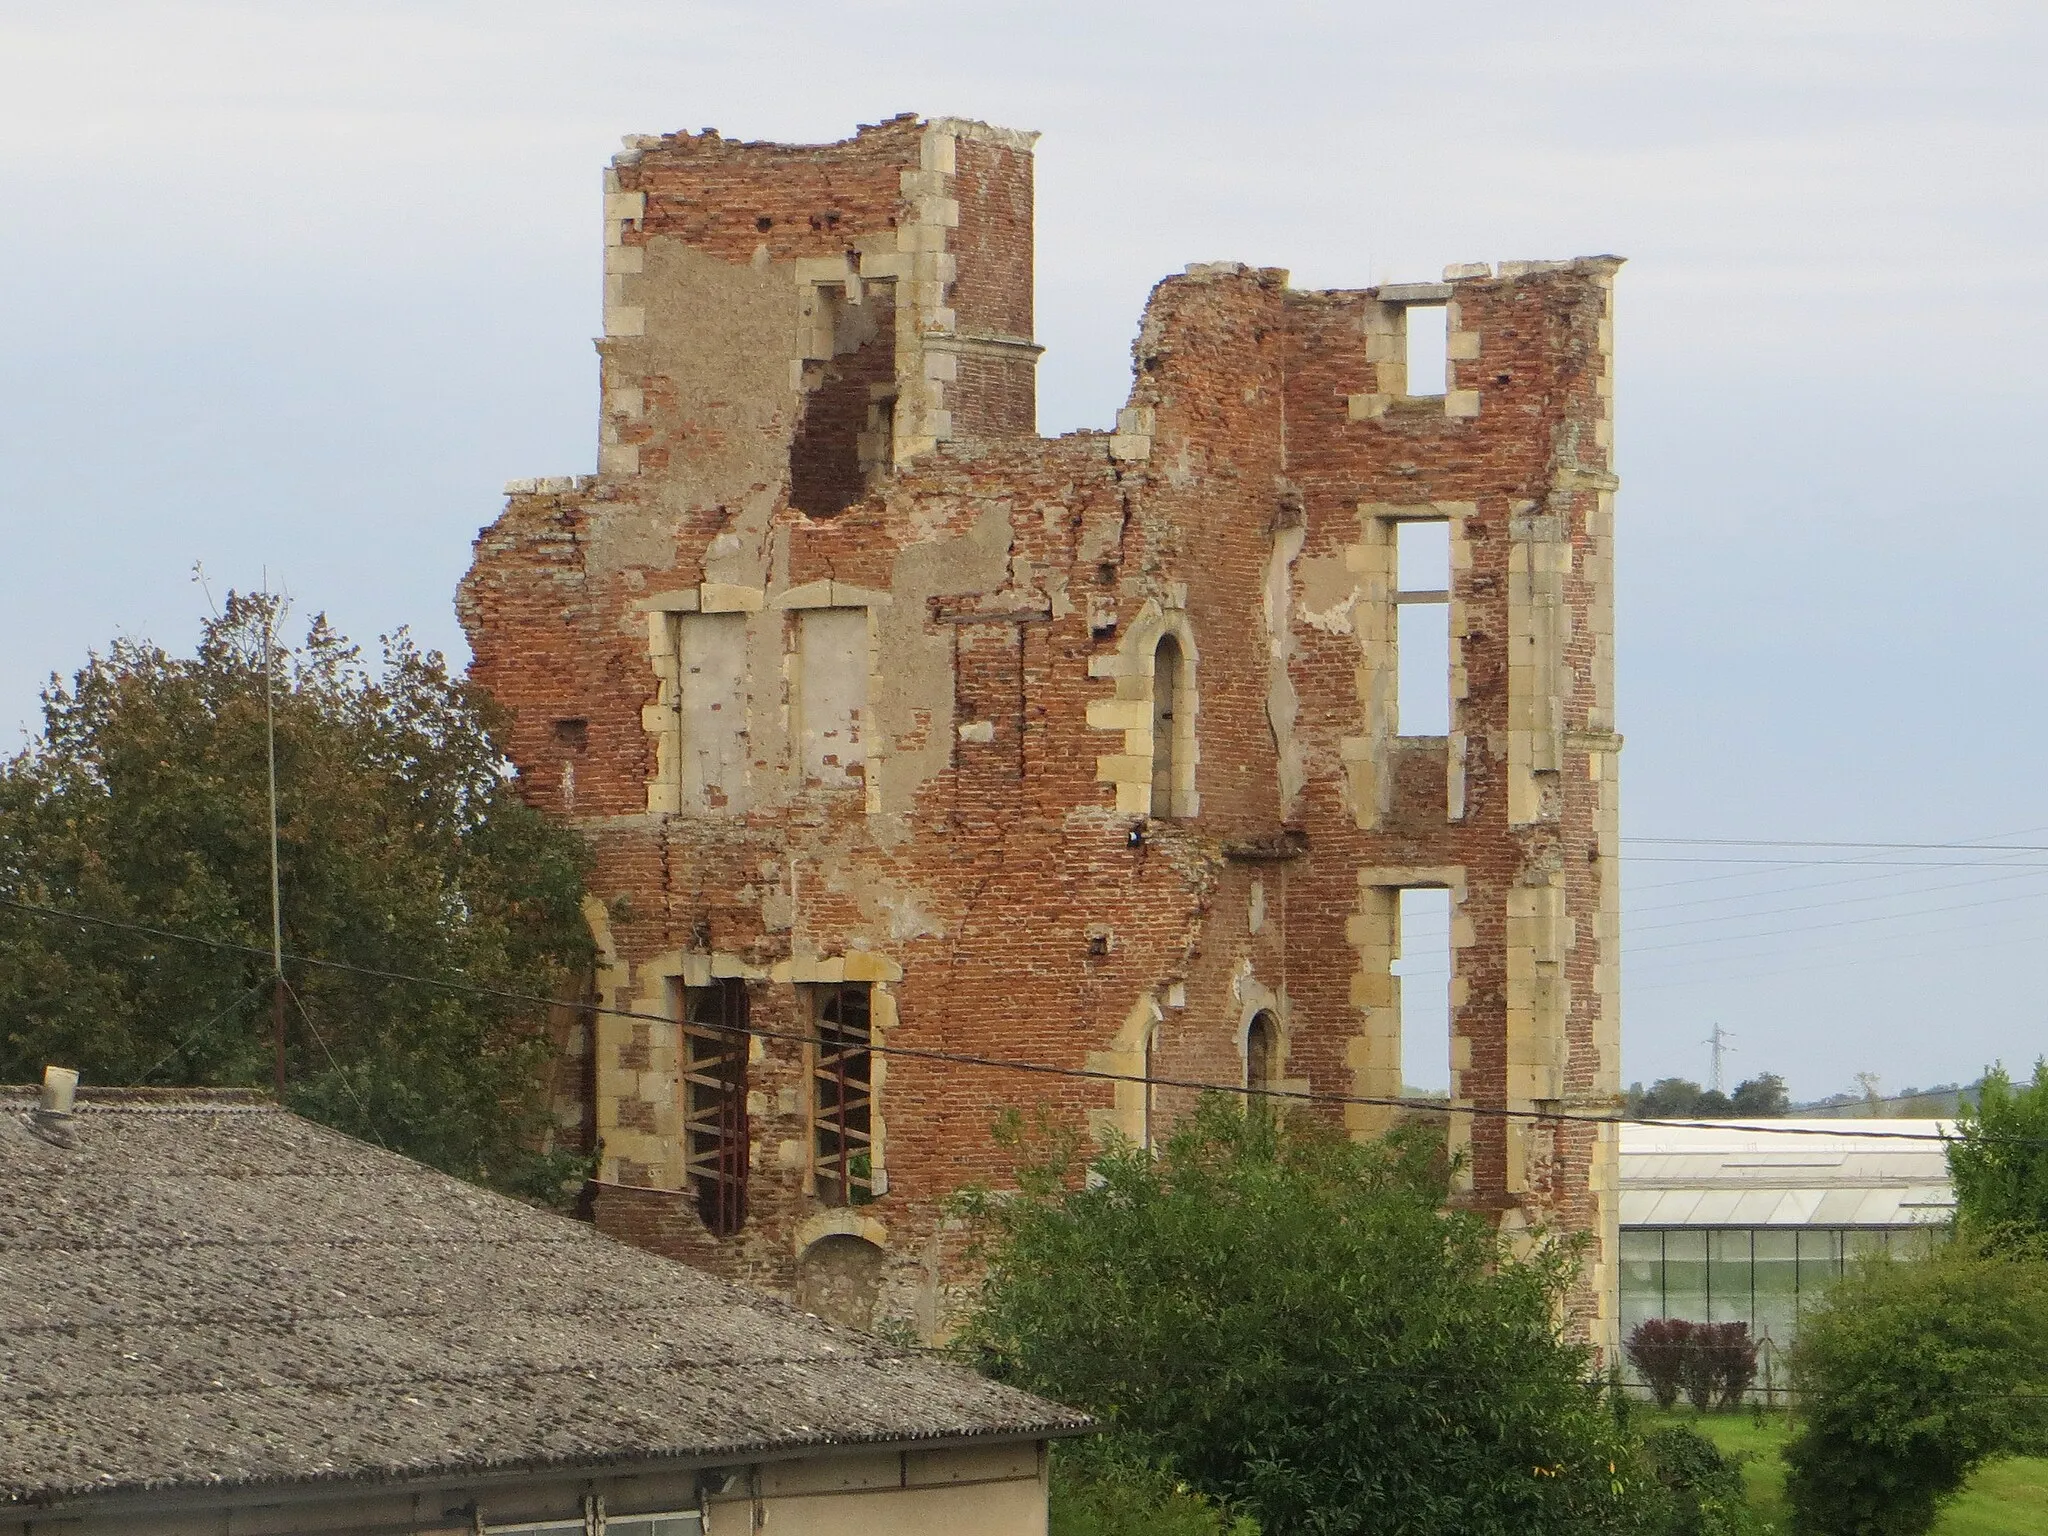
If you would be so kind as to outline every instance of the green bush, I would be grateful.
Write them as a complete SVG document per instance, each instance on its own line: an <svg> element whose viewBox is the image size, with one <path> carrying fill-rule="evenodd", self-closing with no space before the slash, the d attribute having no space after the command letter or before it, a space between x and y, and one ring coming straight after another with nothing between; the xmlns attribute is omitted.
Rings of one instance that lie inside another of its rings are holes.
<svg viewBox="0 0 2048 1536"><path fill-rule="evenodd" d="M1085 1442L1057 1447L1052 1458L1050 1497L1050 1536L1259 1536L1259 1525L1247 1516L1236 1515L1175 1479L1164 1467L1119 1457L1100 1446Z"/></svg>
<svg viewBox="0 0 2048 1536"><path fill-rule="evenodd" d="M1786 1449L1788 1501L1801 1536L1915 1536L1930 1529L1942 1506L1985 1461L2042 1447L2044 1398L2048 1398L2048 1265L2036 1258L1958 1240L1915 1262L1867 1261L1835 1284L1822 1304L1804 1318L1792 1362L1801 1424Z"/></svg>
<svg viewBox="0 0 2048 1536"><path fill-rule="evenodd" d="M1441 1209L1447 1186L1440 1140L1411 1132L1362 1146L1316 1124L1212 1099L1179 1125L1161 1150L1114 1146L1082 1173L1064 1139L1020 1145L1017 1193L969 1199L991 1270L963 1340L986 1371L1091 1410L1127 1455L1168 1466L1192 1488L1252 1514L1271 1533L1372 1531L1377 1536L1538 1536L1651 1530L1661 1499L1628 1434L1587 1381L1588 1353L1565 1338L1559 1321L1577 1266L1577 1249L1544 1241L1519 1258L1480 1216Z"/></svg>
<svg viewBox="0 0 2048 1536"><path fill-rule="evenodd" d="M1758 1525L1749 1508L1739 1460L1723 1454L1709 1439L1689 1427L1678 1425L1654 1431L1645 1442L1645 1459L1670 1500L1660 1536L1748 1536Z"/></svg>

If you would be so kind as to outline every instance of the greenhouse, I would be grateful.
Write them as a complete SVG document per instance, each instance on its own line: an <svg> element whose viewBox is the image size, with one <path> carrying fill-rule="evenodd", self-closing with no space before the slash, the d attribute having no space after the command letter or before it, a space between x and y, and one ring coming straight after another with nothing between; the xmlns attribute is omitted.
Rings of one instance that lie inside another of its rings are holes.
<svg viewBox="0 0 2048 1536"><path fill-rule="evenodd" d="M1619 1314L1623 1339L1646 1318L1673 1317L1699 1322L1743 1321L1762 1343L1767 1382L1783 1383L1782 1353L1796 1335L1799 1312L1865 1253L1905 1258L1924 1253L1946 1225L1954 1204L1941 1137L1950 1121L1835 1120L1622 1126L1621 1163Z"/></svg>

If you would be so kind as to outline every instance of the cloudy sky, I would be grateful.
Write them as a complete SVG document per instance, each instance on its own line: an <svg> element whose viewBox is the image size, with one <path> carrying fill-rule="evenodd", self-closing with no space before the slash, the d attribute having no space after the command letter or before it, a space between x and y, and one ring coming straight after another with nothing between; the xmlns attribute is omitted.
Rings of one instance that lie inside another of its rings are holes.
<svg viewBox="0 0 2048 1536"><path fill-rule="evenodd" d="M449 596L505 479L594 467L600 170L623 134L716 126L729 136L815 141L908 109L1038 129L1041 426L1106 425L1127 388L1129 339L1149 284L1195 259L1288 266L1301 286L1430 278L1448 261L1620 252L1621 657L1629 917L1626 1074L1704 1076L1709 1028L1734 1032L1730 1077L1774 1069L1812 1096L1874 1071L1888 1089L1959 1078L2048 1050L2048 820L2042 432L2048 252L2048 9L2028 4L1786 0L1258 4L635 3L0 3L0 736L17 745L34 722L39 681L123 632L184 646L212 592L271 579L363 639L400 624L459 654ZM1417 923L1412 994L1442 951Z"/></svg>

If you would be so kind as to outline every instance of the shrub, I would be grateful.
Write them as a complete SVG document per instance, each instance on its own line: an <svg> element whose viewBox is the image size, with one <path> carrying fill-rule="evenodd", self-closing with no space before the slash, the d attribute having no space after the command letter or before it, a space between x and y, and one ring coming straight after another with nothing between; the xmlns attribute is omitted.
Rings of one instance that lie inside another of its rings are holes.
<svg viewBox="0 0 2048 1536"><path fill-rule="evenodd" d="M1677 1425L1658 1430L1645 1441L1645 1456L1657 1481L1669 1496L1669 1507L1662 1530L1663 1536L1745 1536L1757 1526L1748 1506L1739 1460L1723 1455L1710 1440L1687 1426Z"/></svg>
<svg viewBox="0 0 2048 1536"><path fill-rule="evenodd" d="M1696 1336L1701 1351L1709 1360L1718 1407L1732 1409L1738 1406L1755 1381L1758 1367L1758 1344L1750 1336L1748 1324L1739 1321L1715 1324L1696 1325Z"/></svg>
<svg viewBox="0 0 2048 1536"><path fill-rule="evenodd" d="M1260 1536L1256 1521L1233 1513L1174 1479L1165 1467L1117 1456L1107 1445L1086 1443L1060 1446L1053 1453L1049 1497L1049 1536Z"/></svg>
<svg viewBox="0 0 2048 1536"><path fill-rule="evenodd" d="M1660 1408L1672 1408L1681 1389L1699 1412L1736 1407L1753 1384L1758 1369L1758 1347L1745 1323L1700 1324L1681 1319L1650 1319L1636 1326L1625 1345L1627 1356L1650 1387Z"/></svg>
<svg viewBox="0 0 2048 1536"><path fill-rule="evenodd" d="M1680 1380L1686 1396L1696 1411L1703 1413L1710 1411L1714 1404L1718 1380L1717 1364L1704 1333L1704 1325L1686 1324L1687 1331L1681 1355Z"/></svg>
<svg viewBox="0 0 2048 1536"><path fill-rule="evenodd" d="M1844 1277L1805 1319L1792 1359L1801 1424L1786 1449L1788 1501L1801 1536L1920 1536L1977 1467L1994 1458L2042 1448L2048 1382L2048 1266L2038 1258L1958 1240L1917 1263L1867 1261Z"/></svg>
<svg viewBox="0 0 2048 1536"><path fill-rule="evenodd" d="M1691 1338L1692 1324L1679 1319L1647 1319L1632 1330L1625 1345L1625 1355L1649 1387L1658 1406L1667 1410L1674 1406L1678 1397Z"/></svg>
<svg viewBox="0 0 2048 1536"><path fill-rule="evenodd" d="M1410 1536L1568 1536L1641 1530L1660 1495L1588 1377L1588 1353L1563 1335L1563 1306L1578 1268L1578 1250L1543 1242L1522 1258L1479 1215L1442 1209L1446 1186L1440 1139L1407 1132L1364 1146L1316 1123L1209 1099L1158 1149L1114 1145L1083 1172L1058 1132L1035 1145L1013 1127L1022 1157L1015 1194L969 1198L990 1272L962 1340L985 1371L1093 1411L1130 1456L1167 1465L1193 1489L1253 1514L1270 1533L1400 1532Z"/></svg>

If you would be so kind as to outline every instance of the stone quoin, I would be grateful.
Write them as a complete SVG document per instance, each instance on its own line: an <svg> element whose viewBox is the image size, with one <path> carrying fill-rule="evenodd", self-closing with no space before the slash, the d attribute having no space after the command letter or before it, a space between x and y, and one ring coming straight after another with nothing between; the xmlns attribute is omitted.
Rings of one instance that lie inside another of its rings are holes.
<svg viewBox="0 0 2048 1536"><path fill-rule="evenodd" d="M1198 264L1156 286L1137 330L1132 389L1113 430L1036 435L1031 134L904 115L819 147L727 141L714 132L631 138L606 175L599 473L513 483L458 596L478 680L512 713L510 747L530 799L585 831L597 853L589 911L602 953L590 1000L628 1013L564 1014L563 1132L599 1154L593 1213L603 1231L782 1293L837 1319L943 1334L968 1275L944 1197L1006 1167L990 1127L1011 1106L1145 1141L1193 1104L1194 1090L877 1053L876 1045L1206 1083L1391 1100L1402 1095L1401 892L1449 891L1449 1142L1463 1158L1455 1197L1517 1234L1542 1227L1592 1236L1572 1326L1607 1350L1615 1344L1616 1148L1612 1130L1567 1117L1615 1107L1619 1072L1617 755L1613 697L1612 258L1452 266L1440 282L1300 292L1280 270ZM1434 629L1440 672L1402 685L1401 649ZM1372 1135L1403 1111L1329 1102L1319 1111ZM1403 571L1410 538L1436 539L1436 577Z"/></svg>

